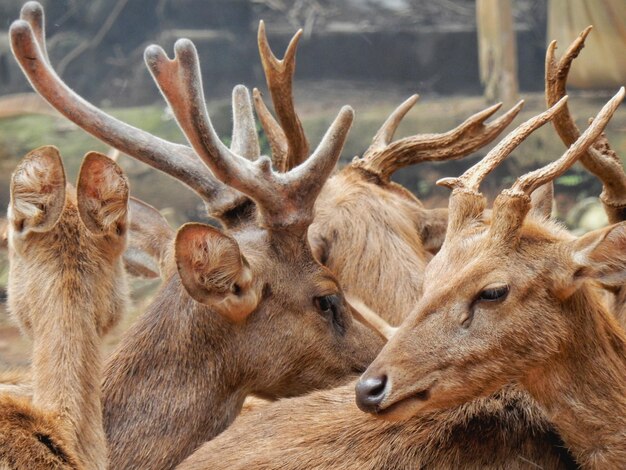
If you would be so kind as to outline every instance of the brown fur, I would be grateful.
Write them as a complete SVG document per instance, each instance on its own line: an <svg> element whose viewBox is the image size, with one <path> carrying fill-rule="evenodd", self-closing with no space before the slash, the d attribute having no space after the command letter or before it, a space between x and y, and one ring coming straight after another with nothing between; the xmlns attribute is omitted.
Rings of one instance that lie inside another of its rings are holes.
<svg viewBox="0 0 626 470"><path fill-rule="evenodd" d="M251 271L251 288L258 293L259 303L248 317L235 323L209 306L193 300L184 288L177 273L166 280L155 301L126 335L108 363L104 385L105 424L111 448L111 468L171 468L192 452L201 443L212 438L228 426L238 414L246 394L253 393L269 399L294 395L344 382L347 375L363 370L379 350L381 342L371 331L353 321L343 299L339 307L340 327L319 312L315 304L315 297L341 292L334 276L314 260L305 241L288 233L270 233L252 226L231 233Z"/></svg>
<svg viewBox="0 0 626 470"><path fill-rule="evenodd" d="M299 398L284 400L249 416L243 416L221 435L201 447L179 467L184 469L255 468L282 468L286 469L325 468L367 469L390 468L553 468L571 468L575 466L553 429L528 395L512 388L507 388L493 396L470 403L445 412L413 417L402 423L392 424L383 422L358 411L354 403L353 384ZM354 244L354 250L362 256L336 258L339 278L352 293L356 288L366 301L382 306L388 314L387 299L405 316L418 301L422 292L411 285L419 278L421 263L416 263L415 274L410 271L410 260L420 259L408 243L397 241L419 240L414 230L412 238L407 226L404 239L376 217L400 222L400 226L410 225L406 218L398 217L400 210L392 211L404 200L408 204L400 208L420 208L400 193L401 199L397 199L385 189L378 190L351 170L345 171L327 183L339 200L342 194L333 184L346 183L346 197L340 201L353 212L347 214L342 207L338 210L342 218L329 211L324 215L336 224L341 223L335 241L340 246L348 240L361 239L364 245ZM355 233L361 220L369 222L371 229L362 234ZM383 246L383 253L374 249L374 239ZM334 195L326 187L320 198ZM319 209L309 237L318 223ZM319 229L330 230L328 226L319 223ZM395 202L385 206L390 197ZM402 275L403 268L412 275ZM388 292L400 294L387 296ZM374 212L380 206L381 213Z"/></svg>
<svg viewBox="0 0 626 470"><path fill-rule="evenodd" d="M436 251L442 242L447 220L447 210L428 210L412 195L399 185L386 183L377 180L363 170L349 166L330 179L325 186L316 204L315 219L309 230L309 235L315 254L338 278L347 291L361 299L394 327L399 325L406 315L408 306L412 305L421 297L422 274L431 256L429 250ZM400 285L412 287L404 289Z"/></svg>
<svg viewBox="0 0 626 470"><path fill-rule="evenodd" d="M333 389L317 392L307 396L283 400L241 417L225 432L201 448L178 467L182 470L221 469L279 469L291 470L324 469L369 470L386 469L537 469L574 468L564 449L559 449L560 442L525 394L513 391L478 401L470 405L397 422L382 421L360 412L354 403L354 383Z"/></svg>
<svg viewBox="0 0 626 470"><path fill-rule="evenodd" d="M43 410L31 417L37 424L42 418L42 429L49 429L47 422L66 427L67 433L58 439L62 455L68 455L68 462L80 461L87 468L107 468L107 450L102 424L100 396L101 363L100 354L100 338L116 323L125 307L126 299L125 278L121 258L125 242L124 230L128 192L127 181L115 164L99 154L88 155L82 168L78 186L78 199L74 189L65 185L64 172L58 151L52 147L42 147L25 157L13 176L9 212L9 310L24 332L33 338L32 368L33 406L22 405L23 410ZM92 224L99 223L99 229L88 230L79 214L81 203L91 208L89 215ZM8 408L14 407L15 402L6 401Z"/></svg>
<svg viewBox="0 0 626 470"><path fill-rule="evenodd" d="M28 400L5 396L0 396L0 468L5 469L59 470L80 469L85 468L71 450L73 446L71 434L60 421L58 416L53 413L47 413L30 404Z"/></svg>
<svg viewBox="0 0 626 470"><path fill-rule="evenodd" d="M365 375L384 374L388 377L388 392L381 406L381 415L394 419L432 410L450 407L492 392L510 380L518 380L542 406L582 465L591 468L622 468L626 461L626 337L597 295L584 281L595 278L607 281L617 272L623 272L624 261L614 253L623 253L624 226L606 228L576 240L557 227L528 219L519 234L511 229L501 238L504 220L498 219L501 227L491 232L486 222L470 226L446 243L428 266L425 275L424 296L402 329L388 344ZM508 296L502 302L476 302L476 295L492 283L506 283L511 287ZM461 325L469 316L473 318L467 328ZM606 244L608 252L601 254Z"/></svg>

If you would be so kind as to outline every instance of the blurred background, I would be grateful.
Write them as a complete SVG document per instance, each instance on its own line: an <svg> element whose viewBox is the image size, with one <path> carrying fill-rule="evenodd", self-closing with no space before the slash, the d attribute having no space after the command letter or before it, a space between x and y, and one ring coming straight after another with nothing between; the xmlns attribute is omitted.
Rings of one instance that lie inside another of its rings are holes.
<svg viewBox="0 0 626 470"><path fill-rule="evenodd" d="M404 120L397 136L448 131L470 115L500 100L508 107L523 98L527 104L513 125L545 109L543 93L545 49L550 40L557 39L559 56L587 25L594 25L583 52L575 62L569 79L570 107L581 129L626 79L626 0L40 0L46 11L47 44L52 63L62 78L82 96L123 120L169 140L185 142L143 64L143 49L154 42L171 53L175 40L184 36L194 41L199 53L209 111L220 136L228 143L231 123L230 92L237 83L266 90L256 39L259 19L264 19L271 47L279 58L293 34L302 27L294 86L296 106L311 144L315 146L341 106L349 103L356 111L356 119L342 156L344 163L364 151L388 114L412 93L420 93L420 101ZM22 155L39 146L53 143L61 150L71 182L75 180L82 156L91 149L107 152L108 148L64 119L35 96L11 54L7 31L23 4L18 0L0 0L0 217L5 217L11 172ZM178 183L144 165L123 156L118 160L130 176L132 194L163 210L174 228L188 220L204 220L201 201ZM602 185L579 166L556 181L556 213L570 228L585 231L606 223L597 199ZM566 149L552 128L547 126L534 134L483 184L485 193L492 196L522 173L558 157ZM458 175L490 149L484 148L464 160L437 164L425 164L399 171L393 178L416 193L428 207L445 206L449 192L433 184L440 177ZM27 346L0 310L0 365L24 363ZM617 111L607 131L610 143L619 155L626 155L626 108ZM135 282L136 310L140 310L156 283ZM0 302L3 298L8 265L0 252Z"/></svg>

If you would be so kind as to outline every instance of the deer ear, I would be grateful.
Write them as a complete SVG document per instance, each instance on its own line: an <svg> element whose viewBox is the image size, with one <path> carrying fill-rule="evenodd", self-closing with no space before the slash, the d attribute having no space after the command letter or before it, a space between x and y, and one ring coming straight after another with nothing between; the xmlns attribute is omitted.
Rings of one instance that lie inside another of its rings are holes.
<svg viewBox="0 0 626 470"><path fill-rule="evenodd" d="M531 204L530 213L541 219L548 219L552 216L554 187L552 181L541 186L531 193Z"/></svg>
<svg viewBox="0 0 626 470"><path fill-rule="evenodd" d="M114 233L121 235L126 232L127 224L129 189L128 181L122 169L112 160L103 154L95 152L89 152L84 159L79 174L77 186L77 196L79 213L82 221L89 231L96 234Z"/></svg>
<svg viewBox="0 0 626 470"><path fill-rule="evenodd" d="M434 254L439 251L444 241L448 223L448 208L439 208L430 210L427 209L423 211L423 216L420 220L418 229L424 248L429 252Z"/></svg>
<svg viewBox="0 0 626 470"><path fill-rule="evenodd" d="M590 232L579 238L569 243L571 247L571 257L575 268L573 276L575 283L590 279L595 280L606 286L619 286L626 283L626 221L614 225Z"/></svg>
<svg viewBox="0 0 626 470"><path fill-rule="evenodd" d="M132 275L150 278L155 278L164 274L168 250L174 237L174 233L167 221L157 209L138 199L131 197L129 201L130 213L130 221L129 240L124 255L124 259L127 270Z"/></svg>
<svg viewBox="0 0 626 470"><path fill-rule="evenodd" d="M256 308L259 299L252 281L252 273L235 240L214 227L196 223L188 223L179 229L175 242L175 255L178 271L183 284L189 295L197 301L212 307L215 311L234 322L241 322Z"/></svg>
<svg viewBox="0 0 626 470"><path fill-rule="evenodd" d="M12 175L10 189L9 221L16 232L24 234L30 232L45 232L51 230L57 223L63 211L65 204L66 179L63 164L58 149L52 146L44 146L30 152L22 160Z"/></svg>

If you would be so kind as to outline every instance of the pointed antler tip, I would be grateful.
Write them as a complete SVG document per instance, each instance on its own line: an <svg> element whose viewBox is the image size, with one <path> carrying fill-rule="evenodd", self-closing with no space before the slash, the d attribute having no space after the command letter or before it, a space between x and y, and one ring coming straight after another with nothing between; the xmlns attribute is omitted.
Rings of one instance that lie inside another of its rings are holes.
<svg viewBox="0 0 626 470"><path fill-rule="evenodd" d="M12 38L31 34L32 30L31 26L26 20L22 19L14 20L10 27L9 33Z"/></svg>
<svg viewBox="0 0 626 470"><path fill-rule="evenodd" d="M163 48L154 44L147 47L144 52L144 61L150 71L154 73L161 67L163 63L171 61Z"/></svg>
<svg viewBox="0 0 626 470"><path fill-rule="evenodd" d="M341 108L340 113L341 115L347 117L351 118L350 119L354 118L355 113L354 109L350 106L349 105L345 105Z"/></svg>
<svg viewBox="0 0 626 470"><path fill-rule="evenodd" d="M29 1L23 5L20 12L22 16L40 15L43 13L43 9L42 5L38 2L34 1Z"/></svg>
<svg viewBox="0 0 626 470"><path fill-rule="evenodd" d="M241 84L237 84L233 89L233 94L240 94L244 93L247 95L249 94L249 90L248 89L245 85Z"/></svg>
<svg viewBox="0 0 626 470"><path fill-rule="evenodd" d="M458 182L458 178L452 177L446 177L440 179L436 181L436 185L443 187L446 187L450 189L454 189L457 186Z"/></svg>
<svg viewBox="0 0 626 470"><path fill-rule="evenodd" d="M183 54L189 52L195 53L196 49L194 43L190 39L184 38L180 38L175 42L174 46L174 50L177 55L182 53Z"/></svg>

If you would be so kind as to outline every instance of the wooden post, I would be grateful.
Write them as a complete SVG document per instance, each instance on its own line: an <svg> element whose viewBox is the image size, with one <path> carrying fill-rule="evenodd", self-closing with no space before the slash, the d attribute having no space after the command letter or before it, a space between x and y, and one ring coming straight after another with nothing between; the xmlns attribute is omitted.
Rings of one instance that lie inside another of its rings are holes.
<svg viewBox="0 0 626 470"><path fill-rule="evenodd" d="M484 94L488 101L501 101L508 105L512 104L518 100L517 55L516 39L513 22L511 0L477 0L477 27L479 54L480 77L484 87Z"/></svg>

